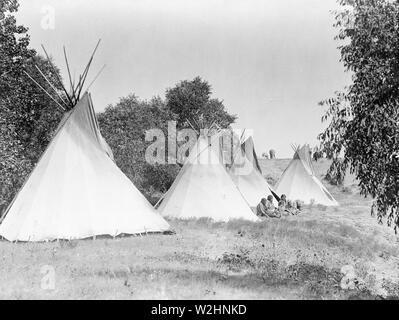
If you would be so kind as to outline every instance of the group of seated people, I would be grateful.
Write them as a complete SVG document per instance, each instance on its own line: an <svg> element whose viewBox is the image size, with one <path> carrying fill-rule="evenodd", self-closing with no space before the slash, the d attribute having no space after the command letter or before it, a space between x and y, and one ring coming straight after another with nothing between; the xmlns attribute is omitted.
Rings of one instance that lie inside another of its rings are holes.
<svg viewBox="0 0 399 320"><path fill-rule="evenodd" d="M292 215L296 215L300 213L301 207L298 202L294 201L287 200L286 195L282 194L280 199L278 203L278 208L275 207L273 203L273 197L274 196L270 195L266 198L262 198L260 203L256 206L256 212L257 216L261 217L280 218L285 215L285 216Z"/></svg>

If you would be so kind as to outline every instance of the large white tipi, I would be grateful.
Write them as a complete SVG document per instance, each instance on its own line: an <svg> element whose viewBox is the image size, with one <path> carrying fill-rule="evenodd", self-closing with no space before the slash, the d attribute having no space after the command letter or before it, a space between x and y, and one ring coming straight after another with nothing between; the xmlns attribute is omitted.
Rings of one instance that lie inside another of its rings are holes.
<svg viewBox="0 0 399 320"><path fill-rule="evenodd" d="M244 130L240 134L238 142L240 144L233 149L234 153L232 165L228 171L232 179L244 197L251 207L256 207L262 198L267 198L267 196L272 195L271 188L262 174L255 151L252 136L246 132L249 130ZM277 205L277 201L275 199L273 204Z"/></svg>
<svg viewBox="0 0 399 320"><path fill-rule="evenodd" d="M153 208L139 191L117 166L111 158L110 150L100 133L90 95L86 92L73 109L66 114L54 137L28 179L7 210L5 217L0 225L0 235L10 241L44 241L58 239L80 239L100 235L135 234L149 232L161 232L169 229L169 225Z"/></svg>
<svg viewBox="0 0 399 320"><path fill-rule="evenodd" d="M211 138L207 136L201 135L192 149L184 165L179 174L159 205L158 210L163 216L182 219L209 217L216 221L228 221L232 219L244 219L254 221L258 220L257 216L253 213L248 204L232 181L220 160L220 156L217 148L214 148L213 143L219 143L217 135Z"/></svg>
<svg viewBox="0 0 399 320"><path fill-rule="evenodd" d="M328 206L335 206L339 205L330 193L315 175L310 154L310 149L308 145L305 145L301 148L297 148L293 158L281 177L276 187L276 191L278 195L285 194L289 200L300 200L307 204L313 203Z"/></svg>

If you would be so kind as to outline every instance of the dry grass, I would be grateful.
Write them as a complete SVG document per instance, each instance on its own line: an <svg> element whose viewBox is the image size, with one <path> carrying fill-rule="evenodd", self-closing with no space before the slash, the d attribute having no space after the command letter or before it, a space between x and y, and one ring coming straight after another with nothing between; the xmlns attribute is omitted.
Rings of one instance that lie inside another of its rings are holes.
<svg viewBox="0 0 399 320"><path fill-rule="evenodd" d="M171 235L152 235L141 237L130 237L112 240L108 239L66 242L14 244L0 241L0 298L23 299L251 299L335 299L388 297L399 295L399 244L392 230L378 224L369 214L370 201L359 196L353 181L349 181L345 187L328 187L341 204L340 208L328 208L320 206L308 206L300 216L254 223L243 221L232 221L228 223L214 223L207 219L170 222L177 234ZM346 264L353 265L359 278L364 281L364 286L358 290L344 291L339 286L342 275L339 270ZM261 164L272 175L279 176L288 162L284 160L269 160ZM46 275L41 273L46 265L55 269L55 288L49 290L41 285ZM327 168L328 162L318 162L315 169L322 174Z"/></svg>

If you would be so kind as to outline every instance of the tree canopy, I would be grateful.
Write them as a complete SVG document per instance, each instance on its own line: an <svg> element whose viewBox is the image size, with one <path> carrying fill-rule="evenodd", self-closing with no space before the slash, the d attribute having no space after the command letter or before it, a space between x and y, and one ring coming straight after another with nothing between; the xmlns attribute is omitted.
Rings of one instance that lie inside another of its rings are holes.
<svg viewBox="0 0 399 320"><path fill-rule="evenodd" d="M178 125L180 127L186 127L189 121L194 127L196 122L201 121L206 126L211 126L214 121L217 124L222 128L227 128L230 124L234 123L237 117L228 113L225 109L223 102L215 98L211 98L212 90L210 84L199 77L195 77L192 81L187 80L182 81L166 91L166 105L170 111L177 115Z"/></svg>
<svg viewBox="0 0 399 320"><path fill-rule="evenodd" d="M342 10L336 12L336 27L340 30L336 38L340 43L341 59L347 71L352 74L352 82L343 92L337 92L336 96L320 103L328 108L322 120L330 123L320 137L322 150L333 160L329 173L338 183L343 180L347 167L357 176L362 195L372 195L375 200L372 211L377 214L380 223L385 216L389 225L393 225L396 231L399 224L399 40L399 2L384 0L341 0Z"/></svg>

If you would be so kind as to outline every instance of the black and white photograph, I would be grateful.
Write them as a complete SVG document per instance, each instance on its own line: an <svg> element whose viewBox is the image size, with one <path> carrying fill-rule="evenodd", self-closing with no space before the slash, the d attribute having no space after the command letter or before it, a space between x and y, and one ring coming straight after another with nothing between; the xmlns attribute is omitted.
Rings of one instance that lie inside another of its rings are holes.
<svg viewBox="0 0 399 320"><path fill-rule="evenodd" d="M399 0L0 0L0 300L143 300L136 309L137 315L176 319L192 316L243 316L255 313L250 301L295 300L399 300Z"/></svg>

